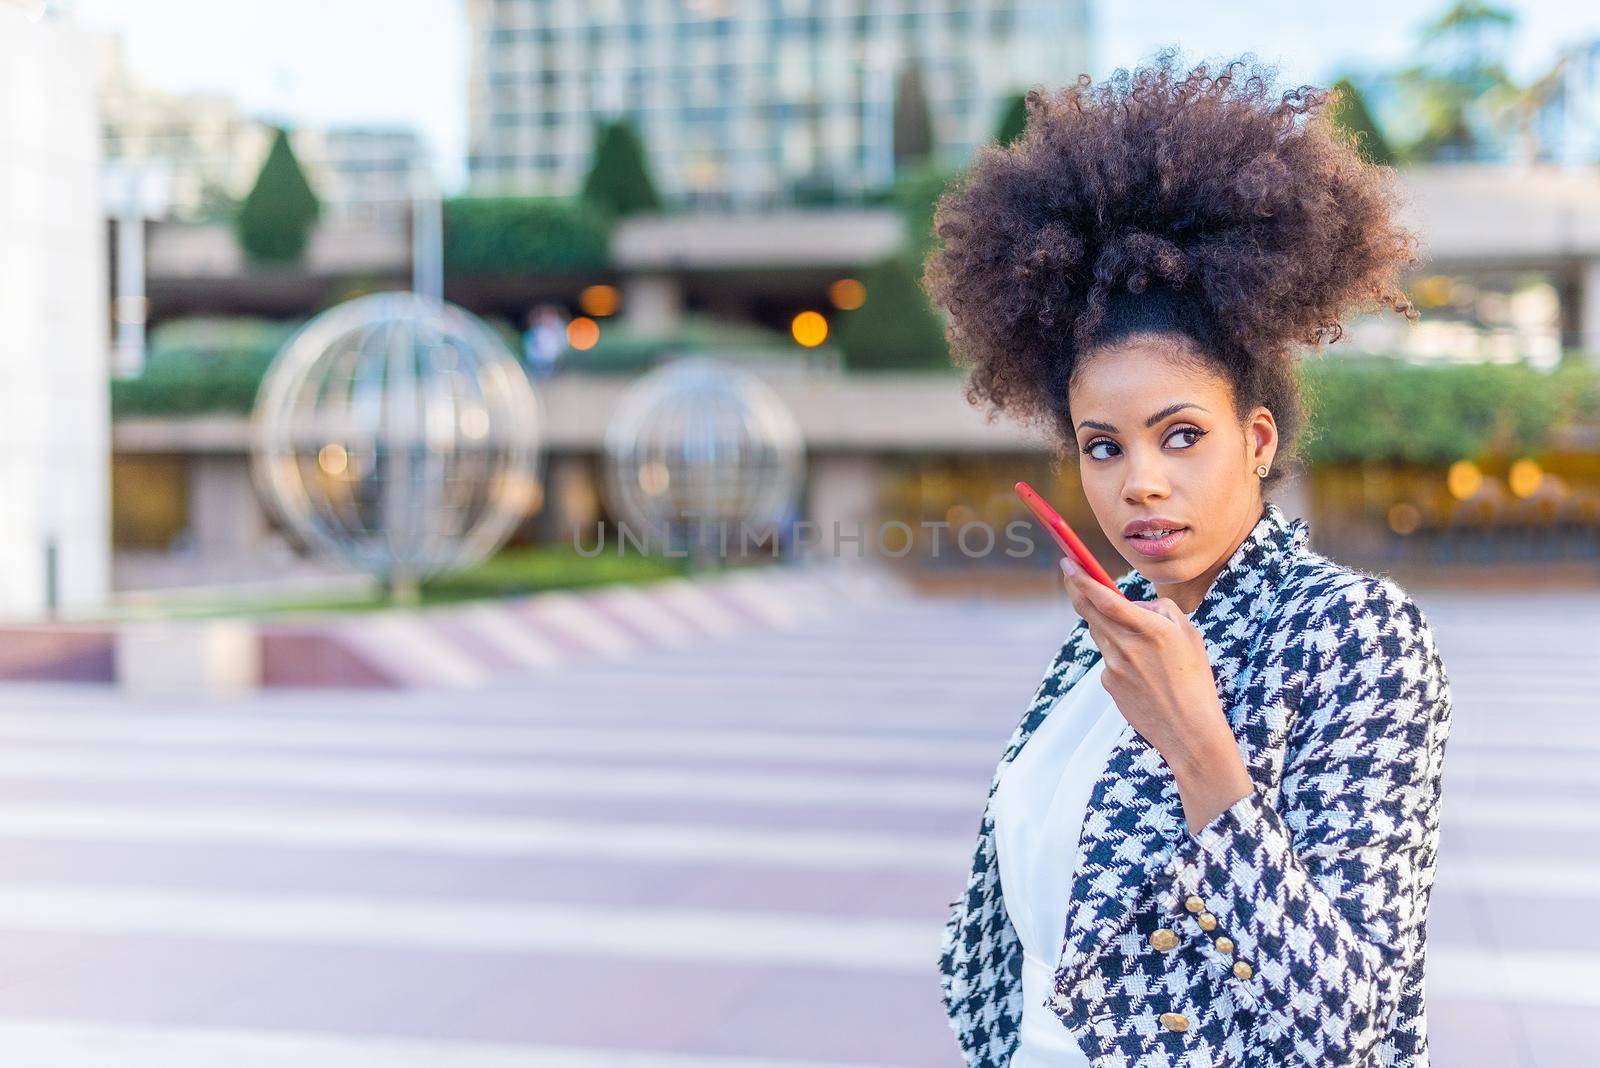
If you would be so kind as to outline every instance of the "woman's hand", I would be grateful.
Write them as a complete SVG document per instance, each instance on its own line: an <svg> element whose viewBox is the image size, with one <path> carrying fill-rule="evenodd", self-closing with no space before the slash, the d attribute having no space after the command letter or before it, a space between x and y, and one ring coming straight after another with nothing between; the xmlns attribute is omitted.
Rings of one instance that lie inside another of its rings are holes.
<svg viewBox="0 0 1600 1068"><path fill-rule="evenodd" d="M1193 833L1254 789L1220 700L1202 635L1172 599L1166 598L1136 602L1101 584L1064 556L1061 563L1066 591L1105 659L1102 683L1134 730L1162 755L1177 781L1188 826Z"/></svg>

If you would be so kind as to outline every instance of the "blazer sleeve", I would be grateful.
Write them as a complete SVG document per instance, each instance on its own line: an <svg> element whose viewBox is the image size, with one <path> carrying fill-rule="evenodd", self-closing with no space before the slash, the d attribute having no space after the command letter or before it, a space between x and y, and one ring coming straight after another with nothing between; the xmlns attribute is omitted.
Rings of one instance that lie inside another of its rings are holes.
<svg viewBox="0 0 1600 1068"><path fill-rule="evenodd" d="M1336 594L1324 615L1304 632L1308 680L1290 732L1277 807L1256 789L1179 843L1165 870L1169 905L1209 942L1202 954L1224 984L1293 1055L1312 1065L1365 1064L1389 1029L1408 972L1424 953L1425 922L1435 866L1443 752L1452 714L1449 685L1427 621L1411 598L1388 577L1367 576Z"/></svg>

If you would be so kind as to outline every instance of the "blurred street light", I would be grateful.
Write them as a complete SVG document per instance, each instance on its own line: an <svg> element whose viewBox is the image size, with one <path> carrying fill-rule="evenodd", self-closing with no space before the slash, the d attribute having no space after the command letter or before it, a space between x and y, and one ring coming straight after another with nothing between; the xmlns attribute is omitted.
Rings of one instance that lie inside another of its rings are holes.
<svg viewBox="0 0 1600 1068"><path fill-rule="evenodd" d="M593 348L599 342L600 332L599 324L593 319L586 316L578 316L569 322L566 329L567 339L572 348L579 351L586 351Z"/></svg>
<svg viewBox="0 0 1600 1068"><path fill-rule="evenodd" d="M796 342L808 348L820 345L826 340L828 333L828 323L824 316L815 311L808 310L795 315L791 325L791 333Z"/></svg>
<svg viewBox="0 0 1600 1068"><path fill-rule="evenodd" d="M859 280L852 278L841 278L832 283L829 288L830 300L836 308L847 311L859 309L865 302L867 296L865 287Z"/></svg>
<svg viewBox="0 0 1600 1068"><path fill-rule="evenodd" d="M579 305L585 314L599 318L609 317L617 312L620 302L620 294L615 286L604 284L596 284L585 287L579 294Z"/></svg>

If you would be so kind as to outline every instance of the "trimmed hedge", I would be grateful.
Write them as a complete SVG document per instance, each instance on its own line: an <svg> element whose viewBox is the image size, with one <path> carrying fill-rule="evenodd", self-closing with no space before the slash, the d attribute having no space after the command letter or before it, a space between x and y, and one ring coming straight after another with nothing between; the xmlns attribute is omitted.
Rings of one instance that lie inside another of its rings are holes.
<svg viewBox="0 0 1600 1068"><path fill-rule="evenodd" d="M1310 464L1383 458L1426 465L1501 453L1514 455L1538 451L1565 425L1592 423L1600 412L1600 368L1574 359L1553 371L1545 372L1524 364L1415 365L1393 357L1323 355L1301 364L1309 417L1302 453Z"/></svg>
<svg viewBox="0 0 1600 1068"><path fill-rule="evenodd" d="M1547 373L1525 364L1418 365L1393 357L1323 354L1303 361L1300 374L1307 393L1308 423L1303 453L1310 464L1382 459L1429 464L1497 454L1523 454L1540 450L1565 426L1600 424L1600 367L1576 358ZM194 319L167 322L152 330L146 369L140 377L110 383L113 417L195 415L209 412L248 413L267 365L299 324L257 319ZM671 351L794 351L788 336L759 328L741 328L692 315L668 337L636 337L619 323L607 323L595 349L565 354L566 368L593 373L633 374L646 369ZM860 335L876 333L849 320L858 313L843 313L838 340L850 366L859 366L864 353L889 354ZM942 340L928 333L926 360L899 350L893 354L906 359L874 364L880 369L949 368ZM870 276L867 308L893 304L892 290ZM901 273L902 308L920 293Z"/></svg>
<svg viewBox="0 0 1600 1068"><path fill-rule="evenodd" d="M862 272L862 281L866 289L866 301L860 308L838 313L837 341L845 356L846 366L853 371L949 371L952 366L943 317L931 304L919 281L920 262L902 253L887 258Z"/></svg>
<svg viewBox="0 0 1600 1068"><path fill-rule="evenodd" d="M138 377L112 380L110 387L112 417L192 415L214 412L243 413L250 411L262 377L279 349L300 324L250 318L175 320L158 326L150 333L145 369Z"/></svg>
<svg viewBox="0 0 1600 1068"><path fill-rule="evenodd" d="M560 357L562 369L594 374L630 374L648 370L664 358L674 354L688 352L715 356L720 352L794 354L799 347L787 334L754 325L721 322L699 313L685 314L678 327L668 334L635 335L622 321L602 320L600 341L590 350L569 350Z"/></svg>
<svg viewBox="0 0 1600 1068"><path fill-rule="evenodd" d="M111 381L112 418L140 416L181 416L211 413L249 413L268 365L299 324L245 318L174 320L153 330L144 374L134 378ZM562 369L597 374L635 374L649 369L666 356L685 351L714 355L720 352L793 354L798 347L786 334L756 326L721 323L699 314L689 314L675 331L666 335L636 336L618 321L604 321L599 344L587 351L569 351L562 356ZM494 317L487 322L513 353L520 353L521 339L512 324Z"/></svg>
<svg viewBox="0 0 1600 1068"><path fill-rule="evenodd" d="M489 276L529 272L575 273L604 271L608 263L612 215L582 198L554 197L460 197L446 200L443 205L443 248L446 273Z"/></svg>
<svg viewBox="0 0 1600 1068"><path fill-rule="evenodd" d="M929 164L904 172L898 176L889 193L889 200L901 213L905 221L907 236L907 255L921 263L935 241L933 230L933 215L938 199L951 184L969 175L967 168Z"/></svg>

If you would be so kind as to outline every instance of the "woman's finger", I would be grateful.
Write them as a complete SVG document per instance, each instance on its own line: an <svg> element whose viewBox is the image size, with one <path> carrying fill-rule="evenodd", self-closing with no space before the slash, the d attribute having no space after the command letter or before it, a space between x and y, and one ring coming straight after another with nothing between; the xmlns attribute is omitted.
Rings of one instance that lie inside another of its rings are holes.
<svg viewBox="0 0 1600 1068"><path fill-rule="evenodd" d="M1149 602L1139 602L1150 610L1175 623L1181 624L1188 622L1187 617L1175 603L1167 598L1158 598Z"/></svg>
<svg viewBox="0 0 1600 1068"><path fill-rule="evenodd" d="M1079 567L1075 576L1079 592L1095 611L1108 622L1136 630L1142 630L1150 626L1147 613L1125 597L1119 590L1110 589L1088 575Z"/></svg>
<svg viewBox="0 0 1600 1068"><path fill-rule="evenodd" d="M1062 574L1063 587L1072 603L1075 612L1081 617L1085 615L1086 610L1086 603L1075 565L1065 557L1061 557L1059 564Z"/></svg>
<svg viewBox="0 0 1600 1068"><path fill-rule="evenodd" d="M1076 614L1088 622L1092 633L1101 634L1105 625L1104 614L1093 597L1090 587L1098 584L1075 563L1063 558L1062 566L1064 586Z"/></svg>

